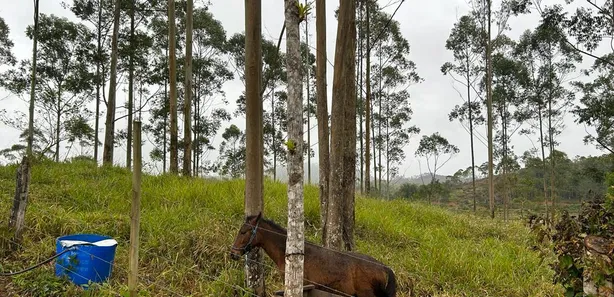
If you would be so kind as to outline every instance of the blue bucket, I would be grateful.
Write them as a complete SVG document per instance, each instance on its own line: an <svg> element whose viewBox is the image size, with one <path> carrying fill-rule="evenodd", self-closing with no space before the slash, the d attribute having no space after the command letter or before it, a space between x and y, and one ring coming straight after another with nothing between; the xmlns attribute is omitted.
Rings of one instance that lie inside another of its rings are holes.
<svg viewBox="0 0 614 297"><path fill-rule="evenodd" d="M117 244L110 246L101 246L89 245L86 243L94 243L103 240L112 238L107 236L92 234L76 234L72 235L64 236L56 238L56 253L58 254L68 249L73 249L56 258L55 269L55 275L59 277L66 277L73 283L80 286L85 285L91 282L96 283L101 283L107 280L111 273ZM85 243L78 243L70 247L65 246L66 241L80 241Z"/></svg>

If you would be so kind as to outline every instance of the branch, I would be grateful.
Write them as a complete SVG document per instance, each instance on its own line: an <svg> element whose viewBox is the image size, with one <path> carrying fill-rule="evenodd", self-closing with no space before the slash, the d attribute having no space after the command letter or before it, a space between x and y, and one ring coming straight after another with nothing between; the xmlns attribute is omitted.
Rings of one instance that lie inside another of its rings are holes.
<svg viewBox="0 0 614 297"><path fill-rule="evenodd" d="M286 26L285 21L281 30L277 45L276 53L279 55L279 52L284 32L285 32ZM267 88L271 77L269 75L264 82L259 96L262 98L264 93L265 92Z"/></svg>
<svg viewBox="0 0 614 297"><path fill-rule="evenodd" d="M564 37L564 41L575 50L583 54L591 57L595 59L603 62L613 67L614 67L614 62L610 61L611 60L606 59L596 56L577 47L570 42L565 38Z"/></svg>

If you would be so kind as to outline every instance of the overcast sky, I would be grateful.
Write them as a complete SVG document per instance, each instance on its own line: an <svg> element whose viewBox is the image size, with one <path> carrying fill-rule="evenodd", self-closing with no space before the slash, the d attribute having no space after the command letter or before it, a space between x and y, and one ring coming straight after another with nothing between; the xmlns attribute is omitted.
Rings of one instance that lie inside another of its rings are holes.
<svg viewBox="0 0 614 297"><path fill-rule="evenodd" d="M453 25L460 16L467 13L468 7L465 0L431 0L427 1L407 0L401 6L394 18L400 23L402 33L409 42L411 47L410 57L416 64L419 75L424 78L424 82L410 87L411 103L414 113L411 124L420 127L422 135L438 132L460 148L460 154L455 157L441 170L441 174L452 174L458 169L470 166L470 149L468 132L456 122L449 122L448 114L455 104L462 104L462 99L455 89L450 78L442 75L440 69L442 64L452 59L452 54L445 49L445 42ZM33 1L0 0L0 15L7 23L11 30L10 37L15 43L14 52L19 59L27 59L31 54L31 42L25 35L25 28L32 23ZM209 10L221 21L229 36L244 31L244 0L213 0ZM561 144L559 148L571 157L578 155L594 155L602 153L590 145L585 145L581 139L586 135L585 127L575 125L571 115L566 118L566 127L559 139ZM262 19L263 35L269 39L277 39L283 23L283 0L263 0ZM329 60L333 60L337 25L333 14L338 5L338 1L327 1L327 43ZM407 158L400 167L400 173L409 176L419 174L418 160L414 155L420 136L414 136L405 148ZM539 17L534 14L510 20L512 30L507 34L516 39L524 30L536 27ZM60 15L76 20L70 11L63 9L60 0L42 0L40 4L40 13ZM15 110L26 110L26 103L0 90L0 109ZM234 111L234 102L244 88L243 84L237 79L227 83L224 87L228 100L232 103L228 110ZM0 149L5 148L17 142L19 132L0 124ZM528 137L516 136L512 140L516 153L520 154L533 146ZM476 136L476 165L487 161L487 148ZM379 0L380 6L389 6L386 11L391 14L397 6L397 0ZM125 158L125 148L116 149L115 162L122 163ZM329 97L331 93L333 69L329 64L328 71ZM232 121L242 128L245 126L243 117ZM544 0L543 4L564 3L564 0ZM586 68L593 62L586 58L581 67ZM311 139L317 139L317 129L312 129ZM478 132L485 137L486 129L480 126ZM315 33L310 36L310 44L315 45ZM104 121L103 117L100 134L101 140L103 136ZM120 91L119 100L125 100L126 95ZM310 24L315 32L315 21ZM317 147L316 158L311 162L317 164ZM215 152L208 157L214 160ZM422 160L422 171L426 165ZM148 144L145 154L151 148ZM220 135L214 142L219 143ZM532 141L537 141L537 137L533 137ZM495 6L500 1L493 1ZM285 50L284 43L281 50ZM312 125L316 122L314 117ZM115 127L124 125L120 123Z"/></svg>

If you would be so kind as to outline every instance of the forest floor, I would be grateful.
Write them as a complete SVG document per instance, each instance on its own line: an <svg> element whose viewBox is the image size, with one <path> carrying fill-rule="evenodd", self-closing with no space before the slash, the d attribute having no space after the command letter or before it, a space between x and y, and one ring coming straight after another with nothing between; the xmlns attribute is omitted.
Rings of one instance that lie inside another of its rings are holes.
<svg viewBox="0 0 614 297"><path fill-rule="evenodd" d="M507 222L451 212L438 207L398 200L386 200L358 197L356 203L356 251L372 256L390 266L398 277L398 297L408 297L413 282L414 296L561 296L562 290L551 283L553 274L549 266L554 256L541 257L533 248L535 241L522 221ZM229 249L243 219L243 180L220 180L190 179L163 175L143 177L142 194L140 269L140 296L246 296L241 287L244 283L242 261L232 261L229 256ZM131 174L128 170L117 168L98 168L91 163L81 161L73 163L39 163L33 169L25 238L19 251L0 259L0 271L15 270L29 266L54 254L56 237L78 233L93 233L111 236L119 242L110 282L83 290L55 277L52 263L10 279L0 279L0 296L127 296L128 253L130 229ZM285 184L265 181L265 216L285 227L287 206ZM0 168L0 229L5 228L14 192L15 165ZM318 188L308 185L305 189L306 238L319 243ZM273 263L265 255L266 281L269 294L282 288L282 275L270 267Z"/></svg>

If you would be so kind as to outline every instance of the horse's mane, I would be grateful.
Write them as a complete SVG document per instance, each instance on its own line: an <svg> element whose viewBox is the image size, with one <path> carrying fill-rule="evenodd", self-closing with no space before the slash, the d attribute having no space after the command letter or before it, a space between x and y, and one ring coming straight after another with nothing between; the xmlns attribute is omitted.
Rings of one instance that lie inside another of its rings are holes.
<svg viewBox="0 0 614 297"><path fill-rule="evenodd" d="M262 217L261 216L260 221L264 222L270 226L273 230L272 231L283 234L287 234L287 230L279 225L273 221L269 219L264 219L266 218ZM251 215L253 216L249 216L245 219L248 221L252 221L251 220L257 217L257 215Z"/></svg>

